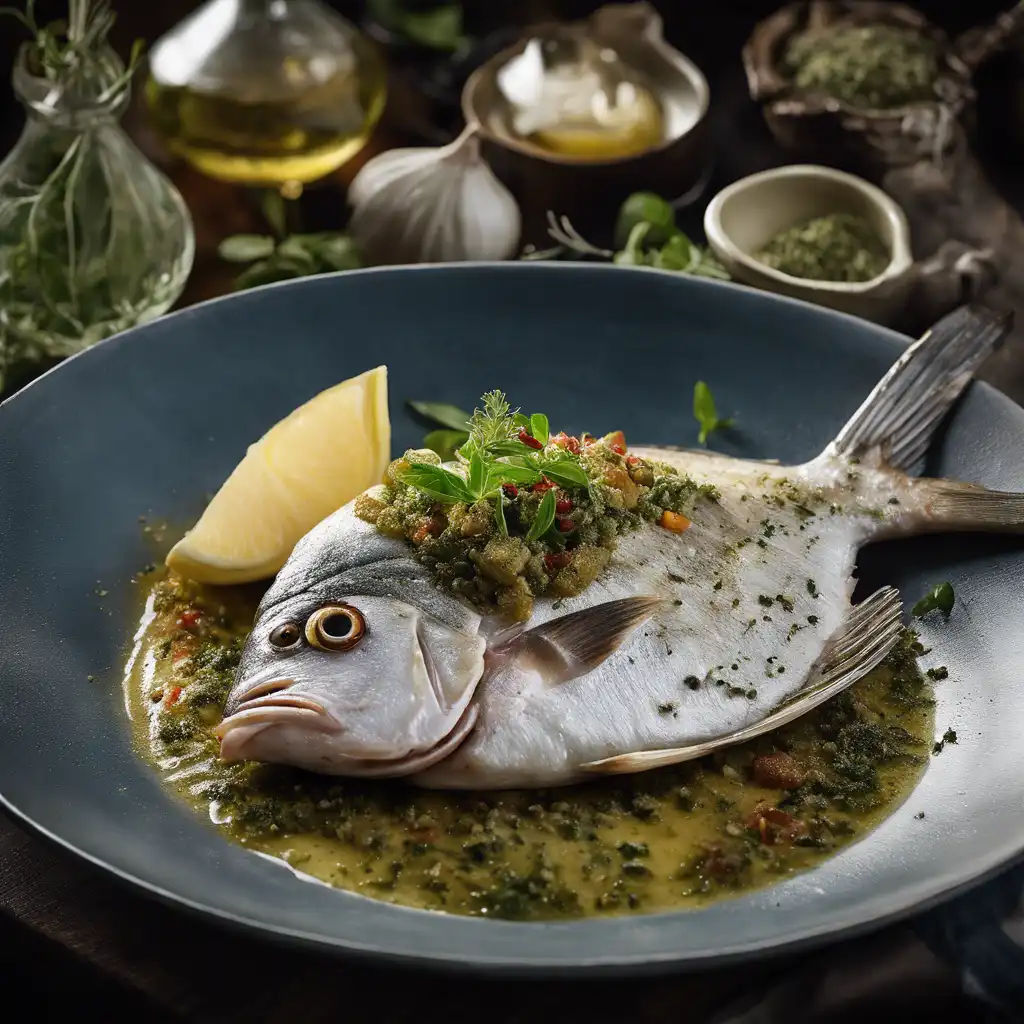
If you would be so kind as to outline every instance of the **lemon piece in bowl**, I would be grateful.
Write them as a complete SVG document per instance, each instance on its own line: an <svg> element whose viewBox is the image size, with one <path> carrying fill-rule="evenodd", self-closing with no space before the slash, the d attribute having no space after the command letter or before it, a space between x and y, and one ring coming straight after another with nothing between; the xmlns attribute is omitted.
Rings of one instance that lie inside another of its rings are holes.
<svg viewBox="0 0 1024 1024"><path fill-rule="evenodd" d="M165 563L174 572L203 583L220 585L245 583L274 576L285 562L299 539L321 520L383 478L391 454L386 367L381 366L325 390L282 419L254 444L218 491L194 527L170 550Z"/></svg>

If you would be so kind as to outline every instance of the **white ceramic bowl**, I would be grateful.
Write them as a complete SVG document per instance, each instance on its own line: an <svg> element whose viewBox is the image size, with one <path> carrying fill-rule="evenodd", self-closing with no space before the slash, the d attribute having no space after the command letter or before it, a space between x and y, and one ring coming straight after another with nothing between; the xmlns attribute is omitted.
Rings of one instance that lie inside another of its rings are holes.
<svg viewBox="0 0 1024 1024"><path fill-rule="evenodd" d="M704 224L709 245L736 281L815 303L881 323L889 323L899 311L914 284L915 275L908 223L901 207L881 190L857 176L818 165L792 165L762 172L737 181L717 194L706 209ZM856 214L868 220L889 248L891 258L885 270L875 278L861 283L814 281L791 276L764 265L753 257L774 234L807 220L840 212Z"/></svg>

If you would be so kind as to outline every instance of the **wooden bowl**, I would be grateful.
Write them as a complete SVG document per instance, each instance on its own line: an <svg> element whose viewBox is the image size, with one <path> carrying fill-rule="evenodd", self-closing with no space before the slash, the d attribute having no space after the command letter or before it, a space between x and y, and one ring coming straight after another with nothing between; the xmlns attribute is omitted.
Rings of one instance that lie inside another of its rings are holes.
<svg viewBox="0 0 1024 1024"><path fill-rule="evenodd" d="M791 3L757 24L742 53L751 97L762 106L767 123L779 144L795 159L834 164L877 179L890 166L916 162L930 145L940 148L952 139L946 128L955 121L970 123L976 96L971 79L977 67L1024 24L1024 10L1014 9L983 28L972 30L953 41L919 12L903 4L861 0L814 0L810 3ZM940 52L939 76L934 86L935 99L883 110L856 107L821 92L798 89L782 65L782 56L790 40L804 32L818 30L839 23L865 26L882 24L911 29L937 42Z"/></svg>

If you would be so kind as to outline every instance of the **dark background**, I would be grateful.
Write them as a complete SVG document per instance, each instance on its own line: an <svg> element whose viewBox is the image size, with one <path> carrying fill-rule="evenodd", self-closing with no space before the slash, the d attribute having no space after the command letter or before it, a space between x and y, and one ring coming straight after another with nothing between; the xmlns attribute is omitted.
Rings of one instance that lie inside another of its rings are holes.
<svg viewBox="0 0 1024 1024"><path fill-rule="evenodd" d="M686 0L654 0L654 5L662 15L668 39L699 64L711 83L713 105L718 87L742 78L739 53L754 22L782 5L764 0L708 0L699 3ZM496 27L529 23L547 15L568 18L583 17L601 4L585 0L468 0L464 5L468 30L479 36ZM192 0L115 0L114 8L118 15L114 44L125 54L136 37L151 43L200 4ZM987 19L1012 6L1011 0L935 0L911 4L952 35ZM16 139L23 117L7 82L0 89L0 153L6 152ZM14 20L0 21L0 70L9 68L23 33ZM37 12L40 22L64 16L67 9L67 0L38 0ZM356 22L363 16L364 4L358 0L325 0L329 5Z"/></svg>

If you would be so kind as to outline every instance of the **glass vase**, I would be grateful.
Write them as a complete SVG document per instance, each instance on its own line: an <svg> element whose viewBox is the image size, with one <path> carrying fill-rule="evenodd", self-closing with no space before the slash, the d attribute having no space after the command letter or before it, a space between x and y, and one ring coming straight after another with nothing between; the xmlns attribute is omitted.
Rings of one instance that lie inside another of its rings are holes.
<svg viewBox="0 0 1024 1024"><path fill-rule="evenodd" d="M189 213L179 193L131 142L118 123L129 99L129 77L119 56L105 47L87 77L70 73L63 79L38 68L36 48L27 43L18 54L13 75L14 89L28 116L20 139L0 166L0 394L21 379L110 335L160 315L177 300L191 271L195 238Z"/></svg>

